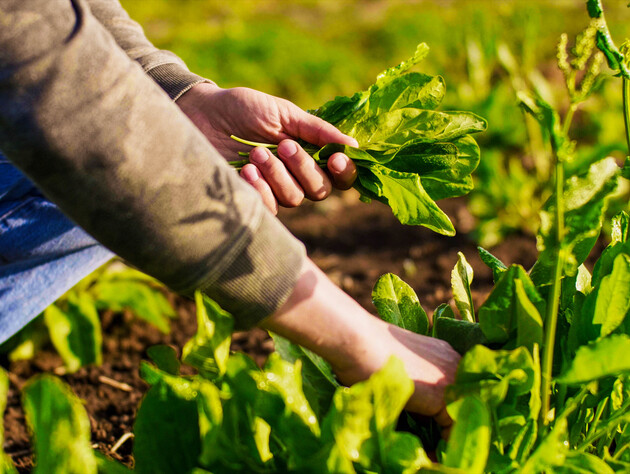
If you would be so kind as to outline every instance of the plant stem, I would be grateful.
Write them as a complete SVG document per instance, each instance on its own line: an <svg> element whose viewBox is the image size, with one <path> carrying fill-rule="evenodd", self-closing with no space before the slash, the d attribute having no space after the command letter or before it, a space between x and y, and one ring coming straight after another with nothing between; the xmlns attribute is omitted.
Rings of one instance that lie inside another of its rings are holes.
<svg viewBox="0 0 630 474"><path fill-rule="evenodd" d="M552 286L548 301L545 323L545 333L542 364L542 385L541 389L542 401L540 420L543 426L547 426L551 420L549 418L553 361L561 292L561 287L565 257L562 245L565 233L564 210L564 164L559 155L559 150L554 149L555 167L555 192L556 200L555 213L556 243L557 253L554 263ZM562 131L562 138L567 139L569 130L578 104L572 103L567 112Z"/></svg>
<svg viewBox="0 0 630 474"><path fill-rule="evenodd" d="M630 80L624 77L622 80L623 83L622 88L622 94L624 114L624 120L626 136L627 143L628 149L628 155L630 155Z"/></svg>

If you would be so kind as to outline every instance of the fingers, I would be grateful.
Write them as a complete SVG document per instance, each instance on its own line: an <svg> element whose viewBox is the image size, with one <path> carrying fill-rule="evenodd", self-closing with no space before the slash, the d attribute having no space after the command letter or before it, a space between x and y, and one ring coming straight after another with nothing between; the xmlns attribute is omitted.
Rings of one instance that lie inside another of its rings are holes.
<svg viewBox="0 0 630 474"><path fill-rule="evenodd" d="M354 182L357 176L357 171L356 166L352 160L342 153L335 153L328 159L327 167L333 180L335 187L341 190L345 190L350 188Z"/></svg>
<svg viewBox="0 0 630 474"><path fill-rule="evenodd" d="M330 180L326 174L319 166L315 160L307 153L293 140L284 140L278 144L278 154L283 163L302 188L306 196L312 200L321 200L327 197L333 188Z"/></svg>
<svg viewBox="0 0 630 474"><path fill-rule="evenodd" d="M256 189L261 196L266 207L275 215L278 213L278 204L269 185L265 180L256 166L252 164L246 164L241 170L240 175L242 178Z"/></svg>
<svg viewBox="0 0 630 474"><path fill-rule="evenodd" d="M286 207L297 207L303 200L305 195L304 191L300 185L287 169L282 161L276 157L267 149L263 147L257 147L250 152L250 162L257 168L279 204Z"/></svg>

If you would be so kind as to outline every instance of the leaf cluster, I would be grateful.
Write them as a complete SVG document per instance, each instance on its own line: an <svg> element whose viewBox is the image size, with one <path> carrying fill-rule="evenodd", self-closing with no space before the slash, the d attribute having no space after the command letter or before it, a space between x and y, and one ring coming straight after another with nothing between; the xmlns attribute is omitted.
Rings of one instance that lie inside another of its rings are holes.
<svg viewBox="0 0 630 474"><path fill-rule="evenodd" d="M486 121L471 112L443 112L435 110L444 99L445 85L441 77L408 71L428 54L428 45L421 43L413 57L381 73L371 87L350 97L338 97L311 112L358 141L359 147L336 144L330 144L320 148L304 142L303 146L322 167L333 153L342 152L353 160L359 172L354 185L364 201L378 200L390 206L395 216L404 224L425 226L441 234L454 235L455 229L447 216L434 201L466 194L473 188L471 174L479 163L479 148L470 134L486 130ZM275 150L274 145L263 145Z"/></svg>

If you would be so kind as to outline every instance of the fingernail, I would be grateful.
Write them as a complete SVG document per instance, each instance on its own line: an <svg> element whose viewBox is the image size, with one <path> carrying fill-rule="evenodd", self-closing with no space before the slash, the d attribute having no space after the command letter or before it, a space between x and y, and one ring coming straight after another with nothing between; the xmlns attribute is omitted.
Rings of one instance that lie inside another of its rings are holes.
<svg viewBox="0 0 630 474"><path fill-rule="evenodd" d="M262 147L258 147L253 150L250 154L250 161L254 163L262 165L268 160L271 154L267 149Z"/></svg>
<svg viewBox="0 0 630 474"><path fill-rule="evenodd" d="M260 178L260 174L255 166L247 166L242 169L241 173L244 179L249 182L251 183L255 182Z"/></svg>
<svg viewBox="0 0 630 474"><path fill-rule="evenodd" d="M345 159L341 156L335 156L330 159L332 160L330 164L333 171L340 173L344 172L346 170L347 166Z"/></svg>
<svg viewBox="0 0 630 474"><path fill-rule="evenodd" d="M283 156L287 157L291 157L297 153L298 149L296 143L290 140L285 140L280 143L278 147L278 153Z"/></svg>

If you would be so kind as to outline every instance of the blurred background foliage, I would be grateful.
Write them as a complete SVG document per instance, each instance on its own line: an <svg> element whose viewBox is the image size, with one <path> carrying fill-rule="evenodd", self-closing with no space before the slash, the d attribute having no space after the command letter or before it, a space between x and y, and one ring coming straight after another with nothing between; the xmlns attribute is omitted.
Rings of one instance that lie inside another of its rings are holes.
<svg viewBox="0 0 630 474"><path fill-rule="evenodd" d="M448 88L443 110L472 110L490 121L487 133L477 137L482 150L482 160L476 175L476 188L469 198L469 207L477 222L474 236L484 247L495 245L512 232L536 233L539 207L547 197L549 151L547 140L520 110L516 93L526 88L534 90L561 112L568 104L561 74L555 65L556 45L563 31L573 37L589 24L584 0L480 0L476 1L364 0L176 0L122 0L129 14L144 26L147 36L159 47L173 51L185 60L191 70L225 87L246 86L286 98L306 109L315 108L338 95L350 95L367 87L378 73L410 56L419 42L427 42L432 51L421 67L423 72L444 76ZM602 81L577 118L571 136L580 142L580 159L587 162L615 152L621 161L625 148L620 82L611 77ZM607 1L605 7L613 37L620 43L625 39L630 13L625 2ZM615 208L626 207L627 199L623 200Z"/></svg>

